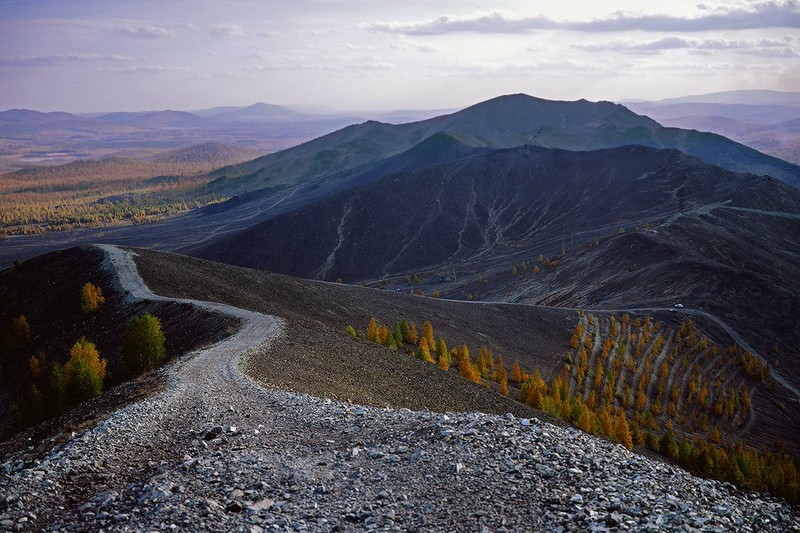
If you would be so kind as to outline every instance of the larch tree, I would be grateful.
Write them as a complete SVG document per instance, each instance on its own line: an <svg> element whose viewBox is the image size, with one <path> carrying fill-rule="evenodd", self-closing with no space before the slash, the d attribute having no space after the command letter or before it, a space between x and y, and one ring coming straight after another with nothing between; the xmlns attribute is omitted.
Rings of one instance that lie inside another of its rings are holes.
<svg viewBox="0 0 800 533"><path fill-rule="evenodd" d="M423 336L420 340L417 353L417 358L426 362L431 363L436 363L431 356L430 351L426 337Z"/></svg>
<svg viewBox="0 0 800 533"><path fill-rule="evenodd" d="M419 335L415 323L412 323L410 328L409 335L409 342L415 345L417 344L419 339Z"/></svg>
<svg viewBox="0 0 800 533"><path fill-rule="evenodd" d="M378 326L375 317L371 317L367 327L366 336L367 340L373 342L378 342Z"/></svg>
<svg viewBox="0 0 800 533"><path fill-rule="evenodd" d="M519 359L515 359L512 369L512 373L511 377L512 381L518 384L522 383L522 372L520 364L518 360Z"/></svg>
<svg viewBox="0 0 800 533"><path fill-rule="evenodd" d="M423 336L427 341L428 347L432 349L436 346L434 340L433 327L429 321L425 321L423 325Z"/></svg>
<svg viewBox="0 0 800 533"><path fill-rule="evenodd" d="M614 426L614 437L629 450L631 450L633 446L633 442L628 423L626 417L624 409L620 409L615 419Z"/></svg>
<svg viewBox="0 0 800 533"><path fill-rule="evenodd" d="M437 350L437 364L442 370L447 371L451 364L451 358L444 339L440 338L438 341Z"/></svg>

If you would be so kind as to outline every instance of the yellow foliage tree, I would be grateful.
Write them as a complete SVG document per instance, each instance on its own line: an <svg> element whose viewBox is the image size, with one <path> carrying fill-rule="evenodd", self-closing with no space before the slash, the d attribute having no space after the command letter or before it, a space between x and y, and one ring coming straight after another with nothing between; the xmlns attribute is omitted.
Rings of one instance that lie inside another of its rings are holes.
<svg viewBox="0 0 800 533"><path fill-rule="evenodd" d="M367 340L378 343L378 326L375 317L372 317L369 322L367 327L366 336Z"/></svg>
<svg viewBox="0 0 800 533"><path fill-rule="evenodd" d="M429 321L425 321L423 325L423 336L427 341L429 348L432 348L436 346L434 339L433 328Z"/></svg>
<svg viewBox="0 0 800 533"><path fill-rule="evenodd" d="M100 288L94 285L90 282L88 282L81 288L81 311L85 314L91 314L95 312L105 303L105 299Z"/></svg>
<svg viewBox="0 0 800 533"><path fill-rule="evenodd" d="M411 343L416 345L417 344L419 339L419 335L415 323L412 323L410 328L409 337Z"/></svg>
<svg viewBox="0 0 800 533"><path fill-rule="evenodd" d="M476 366L472 362L467 346L463 345L462 354L459 363L459 375L477 384L480 383L480 374Z"/></svg>
<svg viewBox="0 0 800 533"><path fill-rule="evenodd" d="M417 353L417 358L426 362L431 363L436 363L431 356L430 351L426 337L422 337L420 341Z"/></svg>
<svg viewBox="0 0 800 533"><path fill-rule="evenodd" d="M523 379L521 367L519 361L515 359L512 369L512 373L511 378L515 383L521 383Z"/></svg>
<svg viewBox="0 0 800 533"><path fill-rule="evenodd" d="M445 371L449 369L451 362L450 352L449 354L444 338L440 338L438 341L437 350L437 364L439 368Z"/></svg>
<svg viewBox="0 0 800 533"><path fill-rule="evenodd" d="M629 450L631 450L633 446L633 442L629 427L624 410L620 409L615 419L614 430L614 437Z"/></svg>
<svg viewBox="0 0 800 533"><path fill-rule="evenodd" d="M106 360L101 358L94 344L88 341L85 337L81 337L70 350L70 357L64 368L63 395L69 403L76 403L100 395L102 391L102 385L106 375Z"/></svg>

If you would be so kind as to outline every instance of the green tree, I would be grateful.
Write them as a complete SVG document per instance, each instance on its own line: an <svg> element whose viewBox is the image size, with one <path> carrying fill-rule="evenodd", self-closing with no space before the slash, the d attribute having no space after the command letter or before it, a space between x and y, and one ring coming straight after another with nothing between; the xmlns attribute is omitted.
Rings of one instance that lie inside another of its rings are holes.
<svg viewBox="0 0 800 533"><path fill-rule="evenodd" d="M129 376L135 375L158 366L165 358L165 337L162 331L160 320L154 316L146 313L135 317L129 321L123 336L122 351L122 365L123 373Z"/></svg>

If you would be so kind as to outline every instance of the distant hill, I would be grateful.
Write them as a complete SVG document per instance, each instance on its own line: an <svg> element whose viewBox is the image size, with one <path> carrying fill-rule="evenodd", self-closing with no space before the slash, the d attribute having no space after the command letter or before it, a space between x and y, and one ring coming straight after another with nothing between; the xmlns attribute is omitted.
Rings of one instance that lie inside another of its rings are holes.
<svg viewBox="0 0 800 533"><path fill-rule="evenodd" d="M797 107L800 106L800 92L786 92L766 90L736 90L732 91L726 91L696 95L689 95L675 98L671 98L660 100L654 103L662 105L689 103L730 104L771 105L780 105Z"/></svg>
<svg viewBox="0 0 800 533"><path fill-rule="evenodd" d="M132 125L144 128L199 128L206 125L206 120L202 118L187 112L166 110L139 116L132 119L128 123Z"/></svg>
<svg viewBox="0 0 800 533"><path fill-rule="evenodd" d="M769 104L731 104L690 102L667 104L656 102L639 102L628 104L634 111L652 117L662 124L673 127L711 132L719 134L768 154L796 164L800 164L800 136L792 121L800 120L800 106Z"/></svg>
<svg viewBox="0 0 800 533"><path fill-rule="evenodd" d="M210 120L218 123L233 122L253 122L276 121L284 121L297 120L304 117L304 115L280 106L263 103L257 103L246 107L227 111L220 112L209 116Z"/></svg>
<svg viewBox="0 0 800 533"><path fill-rule="evenodd" d="M230 145L214 142L207 142L170 151L157 156L151 159L159 163L171 163L220 165L235 161L241 161L256 157L260 154L257 150L246 148L242 148Z"/></svg>
<svg viewBox="0 0 800 533"><path fill-rule="evenodd" d="M480 103L456 113L414 123L395 125L373 122L354 125L295 147L238 166L219 169L211 177L223 178L231 194L266 187L284 187L307 183L368 164L405 151L435 133L448 132L473 146L500 148L525 145L572 150L590 150L637 144L658 148L676 148L710 163L720 165L733 171L769 175L796 185L800 184L800 167L763 154L718 135L664 127L648 117L638 115L623 106L607 102L594 103L583 100L575 102L550 101L519 94L500 97Z"/></svg>

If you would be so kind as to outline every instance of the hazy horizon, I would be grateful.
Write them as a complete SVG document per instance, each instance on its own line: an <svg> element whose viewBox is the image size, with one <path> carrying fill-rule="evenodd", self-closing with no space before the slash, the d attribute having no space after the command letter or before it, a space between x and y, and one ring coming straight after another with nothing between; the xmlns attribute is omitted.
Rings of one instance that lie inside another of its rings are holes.
<svg viewBox="0 0 800 533"><path fill-rule="evenodd" d="M260 102L287 106L316 105L334 111L461 108L502 94L521 93L554 100L651 100L732 90L800 90L800 3L794 0L769 2L730 0L704 3L682 0L652 8L634 0L616 0L612 5L572 0L533 6L528 2L509 0L469 5L455 1L383 3L354 0L305 0L292 3L237 0L220 5L207 0L162 2L139 0L119 5L97 0L70 1L6 1L0 16L0 109L21 108L79 113L112 111L195 110L219 106L245 106Z"/></svg>

